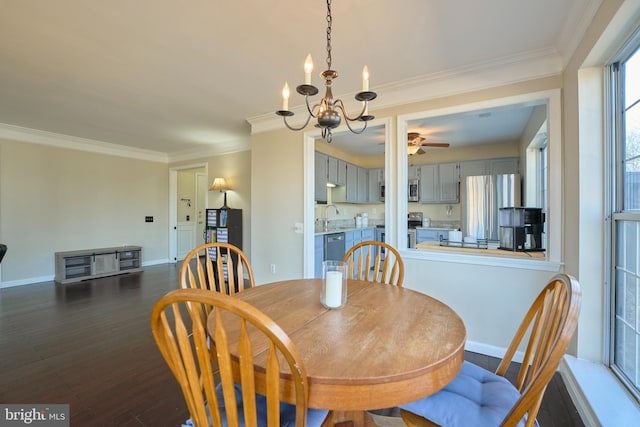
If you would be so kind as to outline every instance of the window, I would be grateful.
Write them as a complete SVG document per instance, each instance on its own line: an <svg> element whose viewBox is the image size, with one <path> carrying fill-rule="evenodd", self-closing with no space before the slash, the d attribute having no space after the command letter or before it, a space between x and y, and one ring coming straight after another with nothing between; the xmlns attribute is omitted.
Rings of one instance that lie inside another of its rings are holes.
<svg viewBox="0 0 640 427"><path fill-rule="evenodd" d="M611 168L610 174L612 228L611 233L611 272L612 310L610 348L610 363L611 367L636 397L640 399L640 32L637 33L610 67L610 91L612 111L611 123L612 147L608 150Z"/></svg>

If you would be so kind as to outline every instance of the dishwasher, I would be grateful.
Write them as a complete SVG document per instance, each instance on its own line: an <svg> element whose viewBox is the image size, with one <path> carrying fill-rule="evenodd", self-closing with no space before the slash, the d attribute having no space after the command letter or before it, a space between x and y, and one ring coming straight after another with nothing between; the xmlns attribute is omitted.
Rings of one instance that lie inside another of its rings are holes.
<svg viewBox="0 0 640 427"><path fill-rule="evenodd" d="M332 233L324 235L324 255L323 260L331 260L340 261L343 259L345 252L345 232L339 233Z"/></svg>

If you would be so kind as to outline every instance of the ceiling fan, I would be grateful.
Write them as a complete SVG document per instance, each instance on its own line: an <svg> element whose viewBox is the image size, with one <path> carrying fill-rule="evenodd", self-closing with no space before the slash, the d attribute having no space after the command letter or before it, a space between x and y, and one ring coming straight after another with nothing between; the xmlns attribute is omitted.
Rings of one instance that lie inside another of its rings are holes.
<svg viewBox="0 0 640 427"><path fill-rule="evenodd" d="M425 138L420 136L418 132L408 132L408 155L423 154L427 152L422 149L422 147L448 147L451 145L448 143L424 142Z"/></svg>

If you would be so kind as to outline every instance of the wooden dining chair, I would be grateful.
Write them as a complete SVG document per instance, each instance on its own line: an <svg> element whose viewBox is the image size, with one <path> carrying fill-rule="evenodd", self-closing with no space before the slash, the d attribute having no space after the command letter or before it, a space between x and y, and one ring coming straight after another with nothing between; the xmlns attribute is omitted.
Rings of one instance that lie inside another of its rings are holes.
<svg viewBox="0 0 640 427"><path fill-rule="evenodd" d="M191 417L185 424L195 426L236 426L240 425L297 426L321 426L329 411L308 408L309 387L303 362L295 346L284 331L266 315L246 302L225 294L201 289L177 289L168 293L154 305L151 316L151 325L154 338L163 357L179 384ZM212 358L207 347L208 333L215 337L219 373L214 375ZM254 358L266 358L266 370L258 372L254 368ZM208 311L215 317L215 330L207 331ZM264 384L265 395L256 393L256 384ZM281 403L281 398L293 404Z"/></svg>
<svg viewBox="0 0 640 427"><path fill-rule="evenodd" d="M581 304L581 292L579 282L570 276L560 273L552 278L533 303L516 333L495 373L491 372L465 361L458 376L442 390L435 394L415 402L400 406L401 416L408 426L476 427L491 426L536 426L536 417L547 385L556 371L576 328ZM504 377L507 370L521 344L526 344L524 356L514 385Z"/></svg>
<svg viewBox="0 0 640 427"><path fill-rule="evenodd" d="M180 284L182 288L197 288L214 290L232 295L236 293L255 286L253 272L248 259L242 250L232 244L217 242L200 245L188 253L182 262L179 273Z"/></svg>
<svg viewBox="0 0 640 427"><path fill-rule="evenodd" d="M399 286L401 287L403 283L404 273L404 264L400 255L396 249L387 243L378 241L363 241L350 248L344 256L343 260L347 265L348 278L352 279L383 283Z"/></svg>

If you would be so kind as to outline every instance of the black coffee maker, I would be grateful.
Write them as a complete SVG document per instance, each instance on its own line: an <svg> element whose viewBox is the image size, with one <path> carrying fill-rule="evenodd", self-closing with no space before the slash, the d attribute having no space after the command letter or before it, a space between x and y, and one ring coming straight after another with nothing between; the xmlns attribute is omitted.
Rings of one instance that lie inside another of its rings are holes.
<svg viewBox="0 0 640 427"><path fill-rule="evenodd" d="M515 251L544 251L542 244L542 235L544 231L545 214L543 213L541 208L515 207L499 208L500 245L499 249Z"/></svg>

